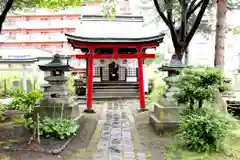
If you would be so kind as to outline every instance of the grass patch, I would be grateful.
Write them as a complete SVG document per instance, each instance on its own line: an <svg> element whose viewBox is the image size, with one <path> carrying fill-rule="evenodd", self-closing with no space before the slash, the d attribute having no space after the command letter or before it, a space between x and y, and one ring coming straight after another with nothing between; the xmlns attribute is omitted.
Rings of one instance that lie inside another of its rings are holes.
<svg viewBox="0 0 240 160"><path fill-rule="evenodd" d="M200 153L189 151L185 149L181 148L181 147L177 141L178 140L172 140L168 145L166 149L165 158L167 160L173 160L177 159L186 160L224 160L236 159L240 159L240 128L238 129L232 131L232 132L225 141L225 147L224 151L217 153Z"/></svg>

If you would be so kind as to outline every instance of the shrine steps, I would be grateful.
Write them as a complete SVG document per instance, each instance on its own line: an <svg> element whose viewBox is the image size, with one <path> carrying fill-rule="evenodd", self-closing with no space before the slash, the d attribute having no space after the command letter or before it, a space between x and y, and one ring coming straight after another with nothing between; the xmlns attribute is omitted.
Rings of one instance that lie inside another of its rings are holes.
<svg viewBox="0 0 240 160"><path fill-rule="evenodd" d="M95 82L93 83L94 87L114 87L112 86L125 88L128 87L126 88L137 87L138 89L138 83L136 82L130 82L114 81L111 81L107 82Z"/></svg>
<svg viewBox="0 0 240 160"><path fill-rule="evenodd" d="M135 99L139 98L139 94L138 83L134 82L94 82L93 87L93 97L94 99L97 97L105 99Z"/></svg>

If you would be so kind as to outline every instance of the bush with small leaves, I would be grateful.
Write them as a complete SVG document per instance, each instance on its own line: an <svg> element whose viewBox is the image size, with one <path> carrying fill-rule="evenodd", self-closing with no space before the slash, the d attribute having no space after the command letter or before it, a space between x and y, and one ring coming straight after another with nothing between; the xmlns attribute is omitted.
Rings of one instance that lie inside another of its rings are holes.
<svg viewBox="0 0 240 160"><path fill-rule="evenodd" d="M219 151L224 148L223 147L223 143L226 137L230 132L231 129L237 124L237 120L230 116L232 115L225 114L219 111L214 110L213 107L209 106L203 106L202 108L198 108L190 109L187 107L183 110L180 125L180 135L181 139L183 142L184 147L186 147L190 150L200 152L204 152Z"/></svg>
<svg viewBox="0 0 240 160"><path fill-rule="evenodd" d="M210 102L211 100L212 102L215 97L215 93L218 92L222 92L229 88L227 86L224 82L225 79L223 75L220 70L213 68L189 68L182 70L182 71L180 75L180 80L179 84L180 92L177 94L175 96L179 104L187 104L191 107L192 107L196 104L198 104L198 107L202 107L203 103L207 101Z"/></svg>

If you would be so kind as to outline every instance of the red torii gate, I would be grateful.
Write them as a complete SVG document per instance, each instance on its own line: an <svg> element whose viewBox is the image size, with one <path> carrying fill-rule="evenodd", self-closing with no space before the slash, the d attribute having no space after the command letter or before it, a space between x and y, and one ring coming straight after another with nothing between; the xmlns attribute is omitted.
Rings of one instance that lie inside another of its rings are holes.
<svg viewBox="0 0 240 160"><path fill-rule="evenodd" d="M79 59L85 59L88 61L87 72L87 112L95 112L92 108L92 102L93 80L93 67L94 65L93 60L96 59L138 59L138 79L139 87L140 107L140 111L145 111L145 95L144 90L143 67L143 58L155 58L155 54L146 54L142 49L150 48L154 48L158 46L163 40L164 34L156 35L158 36L139 38L92 38L82 37L66 34L68 41L72 46L73 48L88 49L88 53L74 55L74 58ZM134 54L118 54L118 48L134 48L138 51ZM96 48L113 48L113 54L109 55L110 54L99 54L95 53Z"/></svg>

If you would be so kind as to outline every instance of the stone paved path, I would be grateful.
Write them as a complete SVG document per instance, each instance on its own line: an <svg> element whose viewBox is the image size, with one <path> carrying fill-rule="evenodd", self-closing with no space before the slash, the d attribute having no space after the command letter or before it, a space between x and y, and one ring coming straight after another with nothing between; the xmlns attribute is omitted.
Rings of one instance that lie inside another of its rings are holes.
<svg viewBox="0 0 240 160"><path fill-rule="evenodd" d="M95 137L96 139L96 148L93 154L93 159L96 160L146 160L148 159L145 153L140 153L139 143L139 139L134 122L133 116L125 101L109 101L101 117L98 122L99 138Z"/></svg>

